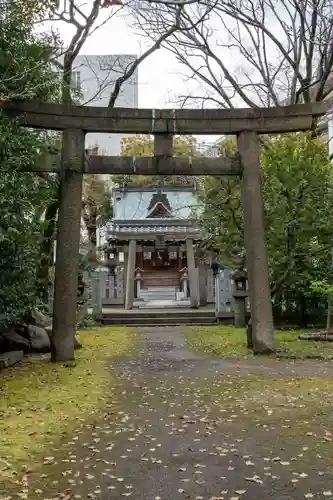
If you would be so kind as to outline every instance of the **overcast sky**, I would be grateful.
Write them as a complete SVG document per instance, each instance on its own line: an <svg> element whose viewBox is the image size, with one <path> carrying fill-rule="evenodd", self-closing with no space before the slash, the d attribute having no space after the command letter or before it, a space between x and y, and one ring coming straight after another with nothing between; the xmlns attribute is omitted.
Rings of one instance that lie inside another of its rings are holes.
<svg viewBox="0 0 333 500"><path fill-rule="evenodd" d="M175 102L178 95L188 95L192 90L195 95L201 94L197 90L199 84L185 82L184 75L187 71L184 67L177 62L173 54L164 49L159 49L145 60L139 67L138 71L139 77L139 87L138 91L140 108L167 108L180 107ZM131 54L138 56L144 52L151 46L150 42L131 26L131 18L126 10L114 8L116 13L110 20L89 36L80 53L82 55L94 55ZM65 46L69 43L73 34L73 29L68 23L57 21L51 24L58 32ZM219 136L198 136L199 143L212 144ZM110 9L101 9L98 25L110 15ZM45 30L50 26L48 22L40 27Z"/></svg>
<svg viewBox="0 0 333 500"><path fill-rule="evenodd" d="M163 49L159 49L146 60L139 68L139 106L143 108L148 108L173 107L169 100L177 95L177 89L183 84L181 76L179 76L179 66L172 54ZM114 54L132 54L139 55L146 50L149 45L139 34L129 27L130 19L123 9L104 25L89 37L80 54L86 55L97 54L105 55ZM68 24L61 22L56 22L52 24L59 32L65 44L69 42L71 38L71 28ZM108 9L105 9L105 15Z"/></svg>
<svg viewBox="0 0 333 500"><path fill-rule="evenodd" d="M195 83L195 87L190 88L189 83L185 82L182 73L186 72L185 68L179 64L171 53L163 49L159 49L139 66L139 87L138 91L140 108L147 108L180 107L175 104L175 99L179 94L186 95L191 94L191 89L194 95L203 95L203 85ZM126 8L110 7L117 13L104 25L93 33L87 40L81 51L82 56L95 54L104 55L131 54L140 55L151 45L144 38L131 27L131 19ZM242 63L238 52L229 46L229 50L222 44L216 43L213 47L214 51L228 67L229 71L239 80L242 76ZM54 26L58 31L65 45L70 41L72 33L70 25L62 22L54 22ZM224 29L219 21L216 27L210 18L210 25L219 41L225 37ZM270 19L270 30L277 30L276 35L281 31L281 26L274 19ZM113 10L107 9L101 9L99 23L106 19ZM92 0L77 0L79 4L90 10ZM275 57L274 50L268 49L273 61ZM216 137L206 137L205 142L212 142ZM217 68L216 78L220 79L220 72ZM203 63L199 59L198 67ZM63 3L68 0L59 0Z"/></svg>

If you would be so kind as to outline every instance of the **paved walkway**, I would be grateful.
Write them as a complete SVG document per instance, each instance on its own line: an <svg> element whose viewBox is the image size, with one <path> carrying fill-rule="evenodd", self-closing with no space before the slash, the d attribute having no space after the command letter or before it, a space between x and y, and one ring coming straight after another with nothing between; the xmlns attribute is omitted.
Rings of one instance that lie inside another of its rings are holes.
<svg viewBox="0 0 333 500"><path fill-rule="evenodd" d="M303 437L283 435L283 427L288 431L287 419L277 419L267 413L266 424L249 415L242 401L228 391L228 383L235 383L235 373L246 376L249 372L269 377L279 374L284 377L333 374L332 366L321 363L293 363L257 360L238 362L216 360L199 356L186 350L180 329L171 328L143 328L138 332L141 352L136 357L129 357L116 362L110 367L118 376L119 403L116 407L110 402L109 410L96 425L78 430L70 441L61 444L45 462L45 466L39 475L32 475L29 480L29 499L120 499L128 497L139 500L227 499L232 500L268 499L283 500L310 498L333 498L333 476L324 459L319 456L312 433L305 433Z"/></svg>

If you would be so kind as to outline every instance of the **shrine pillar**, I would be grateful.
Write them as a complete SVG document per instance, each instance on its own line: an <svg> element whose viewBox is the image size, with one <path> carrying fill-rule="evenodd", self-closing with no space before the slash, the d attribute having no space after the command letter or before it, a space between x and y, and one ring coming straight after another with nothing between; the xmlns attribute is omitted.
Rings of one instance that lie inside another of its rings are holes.
<svg viewBox="0 0 333 500"><path fill-rule="evenodd" d="M243 167L242 178L242 198L244 218L244 237L246 252L246 264L248 275L249 296L250 300L253 342L254 353L272 352L274 348L274 334L272 307L269 278L268 259L267 249L265 241L265 231L263 201L261 183L260 160L259 156L260 152L258 134L253 131L243 131L238 134L238 147Z"/></svg>
<svg viewBox="0 0 333 500"><path fill-rule="evenodd" d="M125 303L125 309L129 310L133 308L135 284L135 277L136 255L136 240L133 239L129 241L128 259L127 261L126 280Z"/></svg>
<svg viewBox="0 0 333 500"><path fill-rule="evenodd" d="M63 132L62 151L62 168L60 176L59 203L59 208L57 233L55 279L54 286L53 321L53 326L51 344L51 360L57 362L69 361L74 359L74 336L76 325L77 298L79 255L80 229L82 202L82 190L85 155L84 145L85 141L85 131L74 129L68 129Z"/></svg>
<svg viewBox="0 0 333 500"><path fill-rule="evenodd" d="M188 270L189 286L190 290L191 308L198 308L200 301L199 290L199 286L198 271L195 266L195 261L193 240L190 238L186 240L187 264Z"/></svg>

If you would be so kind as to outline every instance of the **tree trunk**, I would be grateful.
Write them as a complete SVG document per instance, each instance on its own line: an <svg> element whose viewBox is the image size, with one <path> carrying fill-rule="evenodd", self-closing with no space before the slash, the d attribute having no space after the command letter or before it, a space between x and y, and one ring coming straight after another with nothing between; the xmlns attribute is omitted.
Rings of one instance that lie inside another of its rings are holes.
<svg viewBox="0 0 333 500"><path fill-rule="evenodd" d="M328 333L331 329L331 321L332 303L332 298L333 297L329 296L328 301L327 317L326 328L327 331Z"/></svg>
<svg viewBox="0 0 333 500"><path fill-rule="evenodd" d="M38 272L39 282L39 293L42 300L46 303L48 300L48 291L49 273L49 269L52 265L52 254L53 244L55 232L56 222L56 218L59 205L59 201L57 200L52 203L48 207L45 214L45 226L42 237L42 241L40 245L40 250L41 260Z"/></svg>
<svg viewBox="0 0 333 500"><path fill-rule="evenodd" d="M280 301L277 301L273 303L273 316L275 325L280 325L282 322L282 316L283 318L281 303Z"/></svg>
<svg viewBox="0 0 333 500"><path fill-rule="evenodd" d="M307 306L306 299L303 294L300 294L299 299L301 316L300 320L302 329L307 327Z"/></svg>
<svg viewBox="0 0 333 500"><path fill-rule="evenodd" d="M88 256L88 260L93 262L97 260L97 254L96 250L97 242L97 213L93 213L89 205L83 205L83 212L82 217L87 230L90 247Z"/></svg>
<svg viewBox="0 0 333 500"><path fill-rule="evenodd" d="M89 242L91 247L89 251L88 258L91 261L96 261L97 257L96 247L97 243L97 236L96 225L91 225L87 224L86 227L87 229Z"/></svg>
<svg viewBox="0 0 333 500"><path fill-rule="evenodd" d="M252 332L252 322L251 317L248 323L246 328L247 344L247 348L249 349L253 349Z"/></svg>

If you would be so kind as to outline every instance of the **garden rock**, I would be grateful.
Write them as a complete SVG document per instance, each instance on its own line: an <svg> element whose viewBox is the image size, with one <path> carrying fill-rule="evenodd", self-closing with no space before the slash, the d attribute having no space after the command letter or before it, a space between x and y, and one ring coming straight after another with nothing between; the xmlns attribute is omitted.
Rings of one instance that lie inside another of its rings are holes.
<svg viewBox="0 0 333 500"><path fill-rule="evenodd" d="M28 340L29 340L28 329L28 325L23 323L21 324L16 325L13 327L16 332L16 333L25 338Z"/></svg>
<svg viewBox="0 0 333 500"><path fill-rule="evenodd" d="M17 333L14 329L15 328L11 328L3 332L1 332L1 336L3 340L1 347L2 351L12 351L21 350L25 353L31 352L31 345L29 341L25 338Z"/></svg>
<svg viewBox="0 0 333 500"><path fill-rule="evenodd" d="M49 352L51 347L49 336L45 329L38 326L32 325L28 325L28 331L32 350L36 352Z"/></svg>
<svg viewBox="0 0 333 500"><path fill-rule="evenodd" d="M10 351L12 352L8 352L1 354L0 355L0 370L4 369L17 363L23 359L23 351Z"/></svg>
<svg viewBox="0 0 333 500"><path fill-rule="evenodd" d="M320 332L317 332L299 335L299 339L302 340L324 341L333 342L333 333L331 332L324 331Z"/></svg>
<svg viewBox="0 0 333 500"><path fill-rule="evenodd" d="M77 328L78 328L80 324L84 319L87 314L87 305L84 303L78 307L76 317L76 324Z"/></svg>
<svg viewBox="0 0 333 500"><path fill-rule="evenodd" d="M32 310L31 316L32 322L37 326L44 328L48 326L52 325L52 318L49 317L45 315L39 311L38 310L34 310L33 312Z"/></svg>
<svg viewBox="0 0 333 500"><path fill-rule="evenodd" d="M52 325L48 325L50 326L46 326L44 329L48 335L48 336L51 342L52 334L52 329L53 329Z"/></svg>
<svg viewBox="0 0 333 500"><path fill-rule="evenodd" d="M82 345L76 337L75 335L74 338L74 349L78 349L82 348Z"/></svg>

